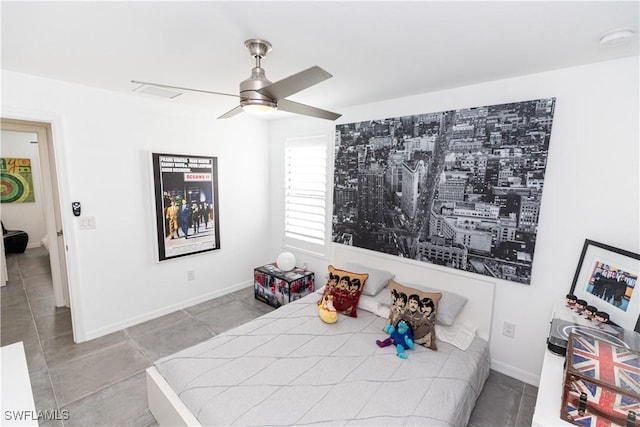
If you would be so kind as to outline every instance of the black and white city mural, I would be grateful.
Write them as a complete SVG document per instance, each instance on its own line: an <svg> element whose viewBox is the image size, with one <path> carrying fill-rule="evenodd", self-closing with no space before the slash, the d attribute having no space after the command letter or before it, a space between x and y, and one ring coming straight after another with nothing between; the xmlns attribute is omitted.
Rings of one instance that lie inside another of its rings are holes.
<svg viewBox="0 0 640 427"><path fill-rule="evenodd" d="M338 125L336 129L333 221L332 238L335 242L530 285L531 274L555 102L555 98L542 99Z"/></svg>

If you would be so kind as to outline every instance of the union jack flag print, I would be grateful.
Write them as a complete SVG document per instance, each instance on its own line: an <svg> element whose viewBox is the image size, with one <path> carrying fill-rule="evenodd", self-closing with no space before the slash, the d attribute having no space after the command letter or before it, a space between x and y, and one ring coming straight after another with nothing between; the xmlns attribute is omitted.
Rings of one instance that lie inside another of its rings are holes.
<svg viewBox="0 0 640 427"><path fill-rule="evenodd" d="M570 419L575 424L587 427L595 427L626 426L627 417L630 411L640 415L640 353L591 337L572 334L570 338L570 350L567 354L566 380L568 384L568 395L565 400L566 419ZM583 392L587 398L586 411L581 415L578 407L579 398Z"/></svg>

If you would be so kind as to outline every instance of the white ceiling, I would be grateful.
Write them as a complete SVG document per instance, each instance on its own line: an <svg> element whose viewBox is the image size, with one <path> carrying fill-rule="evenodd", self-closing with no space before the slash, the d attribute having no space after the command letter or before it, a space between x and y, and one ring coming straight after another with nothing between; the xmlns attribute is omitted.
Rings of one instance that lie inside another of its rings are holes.
<svg viewBox="0 0 640 427"><path fill-rule="evenodd" d="M159 1L123 2L34 2L1 0L2 68L121 92L131 92L136 86L129 80L141 80L237 94L239 82L249 76L253 61L244 46L245 39L262 38L272 43L273 51L262 61L268 77L274 82L313 65L319 65L335 76L290 98L296 101L339 112L341 108L414 94L625 57L638 55L639 1L452 1L370 2L366 1L226 2L173 2ZM234 107L238 101L231 97L187 93L168 102L199 105L221 114ZM599 39L606 31L626 27L634 31L634 39L625 46L606 48L599 45Z"/></svg>

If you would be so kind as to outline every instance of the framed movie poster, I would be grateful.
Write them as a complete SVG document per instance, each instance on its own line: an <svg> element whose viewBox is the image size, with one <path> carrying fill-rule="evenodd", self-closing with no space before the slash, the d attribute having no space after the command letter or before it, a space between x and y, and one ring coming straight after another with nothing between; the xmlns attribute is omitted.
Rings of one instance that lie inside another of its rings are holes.
<svg viewBox="0 0 640 427"><path fill-rule="evenodd" d="M220 249L217 179L217 158L191 155L152 153L155 195L158 253L159 261Z"/></svg>
<svg viewBox="0 0 640 427"><path fill-rule="evenodd" d="M640 255L587 239L584 244L581 255L571 288L570 293L594 306L600 311L608 313L611 321L626 329L639 329L640 303L640 290L636 289L640 267Z"/></svg>

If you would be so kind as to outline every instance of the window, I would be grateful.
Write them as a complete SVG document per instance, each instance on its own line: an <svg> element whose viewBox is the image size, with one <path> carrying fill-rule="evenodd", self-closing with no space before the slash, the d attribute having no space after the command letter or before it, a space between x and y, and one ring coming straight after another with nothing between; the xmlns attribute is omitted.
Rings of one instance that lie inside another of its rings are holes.
<svg viewBox="0 0 640 427"><path fill-rule="evenodd" d="M290 139L285 142L285 243L303 249L324 253L326 231L327 156L327 136Z"/></svg>

